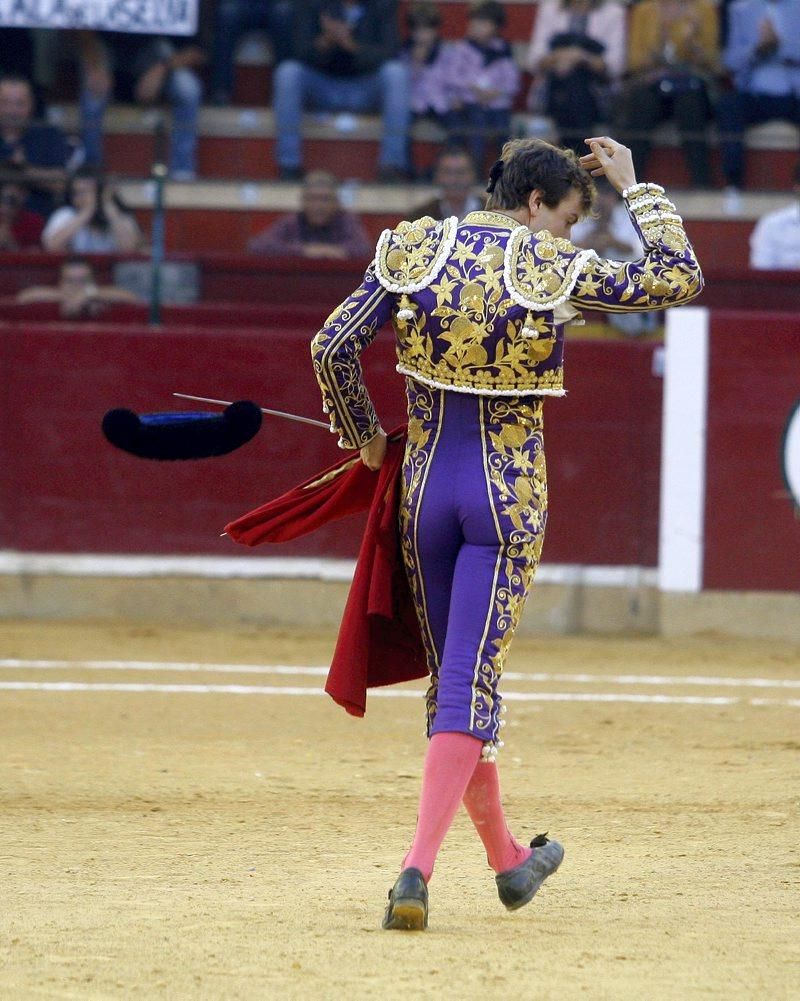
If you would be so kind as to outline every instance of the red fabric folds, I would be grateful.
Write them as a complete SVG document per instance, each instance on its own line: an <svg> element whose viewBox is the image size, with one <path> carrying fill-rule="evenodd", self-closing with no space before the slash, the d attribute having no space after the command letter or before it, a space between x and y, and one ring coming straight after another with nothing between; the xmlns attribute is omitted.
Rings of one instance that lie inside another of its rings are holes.
<svg viewBox="0 0 800 1001"><path fill-rule="evenodd" d="M367 522L326 685L324 690L351 715L365 715L367 689L420 678L427 675L425 655L415 611L401 556L398 529L402 463L407 429L403 426L390 433L386 457L378 474L368 469L357 456L349 456L286 493L226 525L225 532L235 541L249 546L287 541L305 535L318 527L368 509Z"/></svg>

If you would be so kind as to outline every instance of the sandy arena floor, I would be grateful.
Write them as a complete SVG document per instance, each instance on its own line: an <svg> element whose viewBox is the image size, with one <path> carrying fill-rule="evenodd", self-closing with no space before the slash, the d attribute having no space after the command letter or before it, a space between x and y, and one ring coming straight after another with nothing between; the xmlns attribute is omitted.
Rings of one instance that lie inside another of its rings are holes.
<svg viewBox="0 0 800 1001"><path fill-rule="evenodd" d="M792 999L800 997L800 765L800 650L789 646L725 642L711 636L689 641L560 639L516 644L504 683L509 711L501 762L509 820L521 837L547 830L566 845L565 863L531 905L513 915L501 908L477 838L462 812L444 846L431 887L430 929L424 934L382 932L379 926L386 894L413 831L422 754L422 705L416 697L372 697L366 720L354 720L318 692L324 682L317 674L220 670L221 665L325 666L334 637L249 631L235 632L0 622L2 905L0 909L0 998L286 999L447 998L524 999ZM95 686L144 685L144 691L43 688L64 682ZM208 686L260 688L258 692L207 691Z"/></svg>

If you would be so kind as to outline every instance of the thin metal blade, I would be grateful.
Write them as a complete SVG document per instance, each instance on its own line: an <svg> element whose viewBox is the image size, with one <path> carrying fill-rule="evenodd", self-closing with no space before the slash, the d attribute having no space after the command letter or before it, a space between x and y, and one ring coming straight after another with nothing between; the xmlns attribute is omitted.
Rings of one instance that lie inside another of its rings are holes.
<svg viewBox="0 0 800 1001"><path fill-rule="evenodd" d="M261 407L261 412L268 415L275 416L321 428L326 430L330 430L329 425L321 421L290 413ZM178 398L217 405L226 407L231 405L231 401L227 401L174 392L173 396Z"/></svg>

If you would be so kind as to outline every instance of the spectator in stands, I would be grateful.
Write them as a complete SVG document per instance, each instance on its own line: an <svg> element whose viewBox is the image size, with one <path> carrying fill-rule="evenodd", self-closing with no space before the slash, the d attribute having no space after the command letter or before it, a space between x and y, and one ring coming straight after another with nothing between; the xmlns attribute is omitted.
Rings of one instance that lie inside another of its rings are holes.
<svg viewBox="0 0 800 1001"><path fill-rule="evenodd" d="M103 164L103 120L106 108L112 96L121 101L154 104L165 98L170 102L173 116L169 157L169 169L172 180L192 180L196 175L198 119L202 95L202 86L196 70L205 61L203 51L191 41L113 32L101 33L85 31L78 33L77 41L82 74L81 109L83 136L87 162L95 166Z"/></svg>
<svg viewBox="0 0 800 1001"><path fill-rule="evenodd" d="M773 119L786 119L800 126L800 0L740 0L729 8L729 35L723 61L733 75L734 89L720 98L717 108L717 122L721 140L722 166L726 183L733 191L729 206L734 212L737 202L736 191L744 186L743 134L747 126Z"/></svg>
<svg viewBox="0 0 800 1001"><path fill-rule="evenodd" d="M622 3L599 0L543 0L539 7L528 54L528 67L534 78L529 98L530 110L549 116L555 123L562 143L582 155L585 151L584 139L595 134L594 128L597 123L607 120L611 92L617 86L625 68L626 50L626 13Z"/></svg>
<svg viewBox="0 0 800 1001"><path fill-rule="evenodd" d="M53 302L59 304L59 314L66 319L93 318L98 315L109 305L120 303L134 303L139 301L130 291L113 286L97 286L92 265L87 261L75 258L64 261L61 266L58 285L33 287L20 291L16 298L19 303L40 303Z"/></svg>
<svg viewBox="0 0 800 1001"><path fill-rule="evenodd" d="M409 66L411 94L411 108L415 118L429 118L445 126L447 113L450 109L451 98L447 72L448 60L451 44L443 41L440 34L441 14L436 4L431 2L419 2L412 5L406 17L408 37L403 47L402 57Z"/></svg>
<svg viewBox="0 0 800 1001"><path fill-rule="evenodd" d="M302 175L301 117L305 108L334 112L364 113L380 110L382 114L383 132L379 158L379 179L392 182L408 177L408 132L410 120L410 92L408 67L399 57L397 0L340 0L308 0L297 8L295 18L295 59L285 61L278 66L274 76L274 108L277 130L276 157L281 180L298 180Z"/></svg>
<svg viewBox="0 0 800 1001"><path fill-rule="evenodd" d="M502 36L506 15L502 4L493 0L479 0L470 4L466 37L452 46L448 58L447 76L452 97L448 121L448 142L469 148L478 171L482 172L488 151L495 155L511 134L511 108L520 86L520 75L509 43Z"/></svg>
<svg viewBox="0 0 800 1001"><path fill-rule="evenodd" d="M630 76L625 95L621 127L628 131L628 144L632 150L637 176L647 176L647 162L652 144L651 132L662 121L674 119L679 131L692 185L697 188L711 187L709 152L706 130L711 117L710 87L719 71L718 21L716 8L712 0L644 0L631 10L628 65Z"/></svg>
<svg viewBox="0 0 800 1001"><path fill-rule="evenodd" d="M750 237L750 267L756 269L800 269L800 160L794 168L793 183L794 201L790 206L767 214L759 220Z"/></svg>
<svg viewBox="0 0 800 1001"><path fill-rule="evenodd" d="M443 219L455 216L462 219L471 212L483 209L486 198L475 191L477 177L472 157L464 148L454 147L445 147L440 152L436 162L434 181L439 188L439 193L436 198L418 206L413 210L412 219L429 216L435 219Z"/></svg>
<svg viewBox="0 0 800 1001"><path fill-rule="evenodd" d="M6 164L3 169L4 179L0 180L0 251L15 251L39 248L44 221L41 216L25 208L29 192L26 186L20 182L22 169L17 167L17 177L12 164Z"/></svg>
<svg viewBox="0 0 800 1001"><path fill-rule="evenodd" d="M44 249L53 253L132 253L142 248L142 235L134 216L126 207L119 196L91 166L79 168L67 185L66 204L55 211L48 220L42 235Z"/></svg>
<svg viewBox="0 0 800 1001"><path fill-rule="evenodd" d="M306 175L302 187L300 211L282 217L249 242L250 252L271 256L340 259L368 257L372 250L372 244L358 218L341 207L336 176L325 171L312 171Z"/></svg>
<svg viewBox="0 0 800 1001"><path fill-rule="evenodd" d="M30 191L27 208L45 217L51 212L56 198L60 198L64 189L67 168L74 164L79 155L61 130L49 125L34 123L34 93L30 81L23 77L9 75L0 78L0 169L9 162L21 169L23 178Z"/></svg>
<svg viewBox="0 0 800 1001"><path fill-rule="evenodd" d="M211 85L212 103L221 106L229 104L232 96L234 77L234 62L237 43L246 31L263 30L269 35L273 51L273 64L278 64L292 55L293 0L219 0L215 9L211 71Z"/></svg>
<svg viewBox="0 0 800 1001"><path fill-rule="evenodd" d="M571 229L571 240L576 246L594 250L602 257L626 261L638 260L644 256L643 246L631 221L624 203L610 185L597 182L597 195L591 216L578 221Z"/></svg>

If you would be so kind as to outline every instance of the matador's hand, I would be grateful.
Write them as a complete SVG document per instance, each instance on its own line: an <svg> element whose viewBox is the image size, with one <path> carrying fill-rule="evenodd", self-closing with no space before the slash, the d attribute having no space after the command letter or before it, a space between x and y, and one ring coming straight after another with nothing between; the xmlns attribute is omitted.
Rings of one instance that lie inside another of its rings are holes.
<svg viewBox="0 0 800 1001"><path fill-rule="evenodd" d="M581 166L595 176L605 176L611 185L620 193L637 182L630 149L608 137L604 136L589 138L584 140L592 152L580 158Z"/></svg>
<svg viewBox="0 0 800 1001"><path fill-rule="evenodd" d="M387 449L387 438L385 432L380 428L376 435L365 445L360 450L361 461L371 470L375 471L379 470L384 460Z"/></svg>

